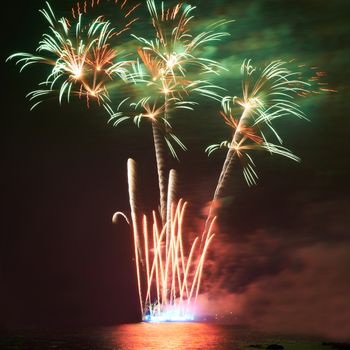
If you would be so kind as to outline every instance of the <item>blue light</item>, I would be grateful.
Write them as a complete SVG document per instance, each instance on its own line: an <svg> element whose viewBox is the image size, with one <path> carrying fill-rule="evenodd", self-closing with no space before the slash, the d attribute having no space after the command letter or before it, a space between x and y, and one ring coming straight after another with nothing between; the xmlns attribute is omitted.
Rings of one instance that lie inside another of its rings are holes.
<svg viewBox="0 0 350 350"><path fill-rule="evenodd" d="M190 322L194 321L194 316L191 314L186 314L182 315L174 313L163 313L159 315L151 315L149 314L144 316L144 320L145 322L154 323L177 322Z"/></svg>

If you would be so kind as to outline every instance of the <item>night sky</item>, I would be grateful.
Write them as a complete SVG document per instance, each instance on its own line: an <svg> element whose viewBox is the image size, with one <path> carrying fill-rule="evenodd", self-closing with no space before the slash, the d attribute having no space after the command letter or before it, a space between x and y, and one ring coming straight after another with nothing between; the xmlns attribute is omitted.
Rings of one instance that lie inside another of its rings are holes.
<svg viewBox="0 0 350 350"><path fill-rule="evenodd" d="M215 82L227 88L230 95L240 95L239 68L244 58L252 58L256 64L263 64L279 58L317 66L328 74L326 81L337 94L324 94L310 98L302 105L311 122L297 120L285 121L278 126L287 147L303 159L301 164L263 154L256 157L260 179L257 187L248 188L238 167L233 175L230 190L221 219L220 232L216 238L203 285L205 293L201 300L203 314L233 314L235 322L269 330L329 335L340 338L350 334L350 263L349 144L347 140L349 126L349 22L345 13L346 1L219 0L190 2L197 7L196 29L216 17L224 16L237 20L226 29L233 35L211 51L231 70ZM110 219L116 210L129 211L125 163L130 156L138 162L140 205L148 212L157 206L156 171L150 125L146 123L139 130L131 123L115 128L107 124L106 112L93 105L88 110L83 100L59 106L57 98L50 99L31 112L25 95L44 79L42 66L34 66L19 74L13 62L4 63L7 56L15 52L33 52L47 26L37 11L44 6L44 0L3 3L2 56L3 82L2 121L2 211L0 243L0 328L67 327L111 324L138 320L138 305L130 231L126 224L113 225ZM218 114L219 103L199 98L200 104L194 112L178 112L174 125L177 134L190 150L181 154L179 163L169 159L169 164L179 172L179 195L190 202L190 211L193 216L191 230L200 229L201 213L211 198L224 157L222 152L208 159L204 151L207 145L223 141L229 134ZM70 8L71 1L50 1L61 16Z"/></svg>

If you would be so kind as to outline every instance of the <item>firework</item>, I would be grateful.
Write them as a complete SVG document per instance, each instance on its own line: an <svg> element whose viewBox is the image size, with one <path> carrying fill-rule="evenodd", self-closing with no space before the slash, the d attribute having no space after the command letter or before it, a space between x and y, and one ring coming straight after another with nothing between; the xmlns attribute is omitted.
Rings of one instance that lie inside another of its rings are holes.
<svg viewBox="0 0 350 350"><path fill-rule="evenodd" d="M172 169L170 174L168 204L168 220L164 226L158 221L157 214L153 211L150 221L146 215L142 215L142 222L140 223L136 202L136 166L134 160L128 159L128 179L134 247L135 260L140 306L144 320L153 322L172 321L188 321L193 319L192 309L196 302L199 292L206 254L214 236L212 229L216 218L212 219L205 242L201 247L198 243L200 237L196 237L187 253L183 239L183 229L187 203L181 200L175 205L174 195L175 173ZM113 218L114 223L121 214L129 222L124 214L117 212Z"/></svg>
<svg viewBox="0 0 350 350"><path fill-rule="evenodd" d="M207 149L209 155L215 151L224 148L228 149L223 167L221 171L208 216L209 221L213 216L213 207L220 199L225 186L230 174L234 159L238 159L242 164L244 178L249 186L255 185L258 177L250 151L262 151L283 156L296 161L301 160L289 150L281 146L282 140L277 131L273 126L273 121L278 118L295 117L302 119L306 119L298 104L293 101L296 95L308 95L310 84L300 79L300 73L290 71L287 67L285 62L279 61L274 61L261 70L252 66L250 59L242 64L241 72L243 76L242 85L242 97L225 97L222 101L223 110L221 114L225 122L232 129L232 137L230 141L224 141L219 144L210 145ZM266 140L270 133L277 139L279 144L275 144Z"/></svg>
<svg viewBox="0 0 350 350"><path fill-rule="evenodd" d="M235 160L242 164L244 178L249 186L255 185L258 178L251 151L262 151L283 156L298 162L298 157L282 145L282 140L274 125L275 119L289 117L306 118L293 98L308 95L311 89L309 83L304 82L299 73L288 70L286 62L274 61L261 70L252 66L251 61L244 61L242 68L242 97L221 97L221 88L210 81L210 74L218 75L223 68L218 62L201 56L202 49L227 37L228 33L217 31L219 27L231 21L220 20L212 24L204 31L195 35L191 27L195 7L180 3L171 8L165 8L163 1L158 9L154 0L146 0L154 34L152 39L132 35L140 47L135 52L135 60L127 60L118 42L121 35L129 31L138 18L135 11L141 6L124 0L79 0L72 9L71 17L57 18L49 4L41 12L49 25L49 30L43 36L37 49L37 54L17 53L9 57L21 66L21 71L28 66L39 63L48 65L51 69L46 79L39 84L40 88L28 94L35 108L47 96L58 91L59 104L66 96L68 103L72 95L85 99L88 107L92 99L103 106L110 116L109 120L115 126L131 118L138 127L144 119L151 123L153 135L160 196L160 216L154 211L148 216L140 212L137 205L136 164L132 159L128 160L128 184L131 213L129 218L121 212L114 213L113 222L117 222L120 217L124 218L132 228L136 271L140 308L145 321L193 320L193 307L197 300L207 253L214 237L213 229L216 219L214 207L222 197ZM218 149L227 149L226 156L212 200L202 237L194 237L192 241L185 236L186 202L176 199L176 173L171 169L168 182L166 162L167 146L173 158L178 158L175 146L185 150L185 146L173 131L171 117L178 108L192 110L197 103L191 97L196 94L222 102L221 116L231 131L231 139L207 147L208 156ZM115 113L109 92L119 82L128 83L129 93L118 105ZM113 22L104 6L113 3L123 20ZM95 19L86 23L86 16L98 13ZM310 82L324 76L324 72L317 72ZM318 83L323 91L333 91ZM271 135L276 139L275 143L269 141Z"/></svg>
<svg viewBox="0 0 350 350"><path fill-rule="evenodd" d="M129 98L119 105L117 113L108 108L112 120L115 126L131 117L138 126L142 119L146 119L152 123L152 127L158 174L160 197L160 209L163 226L166 221L167 176L165 162L166 153L165 144L169 148L173 157L178 158L173 143L177 144L182 150L186 150L185 146L173 132L169 117L174 109L192 109L196 103L188 100L189 95L195 93L221 101L221 97L218 93L220 88L206 80L200 80L192 77L201 74L217 73L223 68L218 62L198 56L197 49L215 41L219 41L229 34L216 31L217 27L228 22L223 21L213 24L207 30L197 35L193 35L191 29L192 14L195 8L190 5L178 4L172 8L165 8L164 3L158 9L154 0L147 0L147 5L155 35L154 39L148 39L133 35L142 46L138 51L139 61L133 67L133 72L129 75L129 79L142 89L141 98L136 102L130 102ZM131 116L125 115L124 109L126 101L132 109Z"/></svg>
<svg viewBox="0 0 350 350"><path fill-rule="evenodd" d="M48 2L46 8L40 11L49 24L49 33L44 34L37 49L38 54L46 53L48 57L26 53L18 53L11 55L8 59L16 59L18 64L22 65L21 70L32 64L40 63L52 66L52 70L45 81L39 84L42 88L29 93L28 97L35 102L32 109L42 102L42 98L54 92L58 86L59 103L62 103L63 96L66 95L68 102L72 94L86 98L87 104L92 99L106 104L109 100L106 83L116 78L127 79L127 69L131 62L126 60L116 61L120 56L119 52L111 47L109 42L115 31L109 22L104 21L99 17L87 25L83 25L83 19L81 13L73 24L65 17L57 19Z"/></svg>

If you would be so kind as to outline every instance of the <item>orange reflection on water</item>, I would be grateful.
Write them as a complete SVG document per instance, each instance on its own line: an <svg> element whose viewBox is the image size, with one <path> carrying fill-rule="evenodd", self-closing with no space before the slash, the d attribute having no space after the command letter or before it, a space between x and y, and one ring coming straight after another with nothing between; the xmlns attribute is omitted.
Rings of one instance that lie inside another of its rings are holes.
<svg viewBox="0 0 350 350"><path fill-rule="evenodd" d="M137 349L148 350L194 350L213 349L217 350L224 349L229 349L234 350L232 342L232 334L228 338L228 329L225 327L219 327L211 324L195 323L163 323L159 324L151 323L141 323L137 324L132 324L117 326L113 332L114 343L118 344L117 350L133 350Z"/></svg>

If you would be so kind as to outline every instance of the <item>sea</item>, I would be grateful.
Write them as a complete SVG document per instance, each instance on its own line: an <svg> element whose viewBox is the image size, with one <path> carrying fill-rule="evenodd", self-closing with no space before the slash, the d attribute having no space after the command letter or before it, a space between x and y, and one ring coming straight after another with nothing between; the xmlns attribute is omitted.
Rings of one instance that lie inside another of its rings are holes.
<svg viewBox="0 0 350 350"><path fill-rule="evenodd" d="M201 323L139 323L135 324L124 324L111 327L93 328L76 331L9 331L0 333L0 350L136 350L218 350L271 349L276 348L290 350L325 350L333 348L318 339L281 335L268 335L250 330L229 325Z"/></svg>

